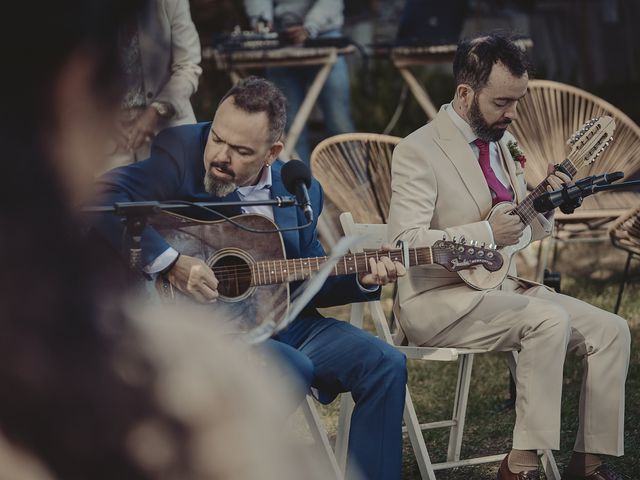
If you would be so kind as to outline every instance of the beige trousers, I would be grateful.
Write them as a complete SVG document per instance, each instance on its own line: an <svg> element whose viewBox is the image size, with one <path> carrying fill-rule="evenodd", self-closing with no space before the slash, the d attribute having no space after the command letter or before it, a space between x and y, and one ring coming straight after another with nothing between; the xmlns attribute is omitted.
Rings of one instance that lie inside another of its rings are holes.
<svg viewBox="0 0 640 480"><path fill-rule="evenodd" d="M507 278L503 290L489 291L476 308L430 340L427 346L450 347L484 348L494 351L519 351L516 373L517 398L516 403L516 422L513 438L513 449L559 449L563 363L567 352L572 352L582 357L584 366L579 411L579 426L574 451L619 456L624 452L623 440L625 385L630 353L630 333L626 321L618 316L571 297L553 292L542 286L529 287Z"/></svg>

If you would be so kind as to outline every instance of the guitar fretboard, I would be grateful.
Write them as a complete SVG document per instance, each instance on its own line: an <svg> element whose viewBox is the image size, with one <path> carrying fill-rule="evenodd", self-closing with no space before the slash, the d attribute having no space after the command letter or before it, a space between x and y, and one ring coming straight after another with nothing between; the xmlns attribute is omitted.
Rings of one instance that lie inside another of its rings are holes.
<svg viewBox="0 0 640 480"><path fill-rule="evenodd" d="M323 267L329 257L324 256L320 257L255 262L251 267L251 286L275 284L294 281L305 280ZM331 275L340 275L370 272L370 259L377 261L383 256L387 256L393 261L397 261L404 264L403 250L399 249L393 249L389 251L367 251L343 256L334 266ZM435 264L431 247L409 248L408 259L409 266Z"/></svg>

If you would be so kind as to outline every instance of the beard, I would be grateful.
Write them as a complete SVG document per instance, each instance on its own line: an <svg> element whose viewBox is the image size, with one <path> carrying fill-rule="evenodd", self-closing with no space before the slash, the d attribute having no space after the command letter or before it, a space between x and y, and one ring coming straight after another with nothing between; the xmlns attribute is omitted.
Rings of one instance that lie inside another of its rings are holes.
<svg viewBox="0 0 640 480"><path fill-rule="evenodd" d="M217 197L224 197L236 190L237 186L233 181L222 181L214 177L209 170L205 173L204 182L204 186L206 192Z"/></svg>
<svg viewBox="0 0 640 480"><path fill-rule="evenodd" d="M486 121L480 110L477 96L475 96L469 109L468 114L469 123L474 133L482 140L489 142L499 141L503 136L507 129L497 128L496 125L500 124L502 125L511 123L511 119L505 118L493 124L489 125Z"/></svg>

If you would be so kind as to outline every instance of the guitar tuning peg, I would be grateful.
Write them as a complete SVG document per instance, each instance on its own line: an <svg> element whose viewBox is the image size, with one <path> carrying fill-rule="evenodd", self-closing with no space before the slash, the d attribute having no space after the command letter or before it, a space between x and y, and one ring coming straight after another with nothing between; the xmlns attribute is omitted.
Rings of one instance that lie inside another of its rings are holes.
<svg viewBox="0 0 640 480"><path fill-rule="evenodd" d="M466 239L463 235L460 239L460 243L464 245L466 244Z"/></svg>
<svg viewBox="0 0 640 480"><path fill-rule="evenodd" d="M452 238L452 242L455 243L457 243L456 236L453 236Z"/></svg>
<svg viewBox="0 0 640 480"><path fill-rule="evenodd" d="M481 247L482 248L484 249L486 244L485 242L482 242Z"/></svg>

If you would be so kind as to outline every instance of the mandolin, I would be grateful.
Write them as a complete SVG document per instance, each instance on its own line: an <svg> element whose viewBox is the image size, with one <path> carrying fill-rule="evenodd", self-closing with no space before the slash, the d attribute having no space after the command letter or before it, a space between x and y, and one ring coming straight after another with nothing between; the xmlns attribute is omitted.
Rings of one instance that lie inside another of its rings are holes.
<svg viewBox="0 0 640 480"><path fill-rule="evenodd" d="M489 271L485 269L475 268L458 272L461 278L470 286L479 290L489 289L498 287L505 280L514 255L530 244L532 236L531 223L538 214L533 205L535 199L546 192L548 184L546 178L519 203L511 213L518 215L526 227L517 244L503 247L498 250L504 258L503 266L495 271ZM615 128L615 122L612 117L604 116L587 121L567 142L572 147L567 157L560 165L560 169L566 171L573 178L579 169L595 161L603 152L612 140L612 135ZM511 202L500 202L493 207L486 219L490 219L500 211L513 205Z"/></svg>

